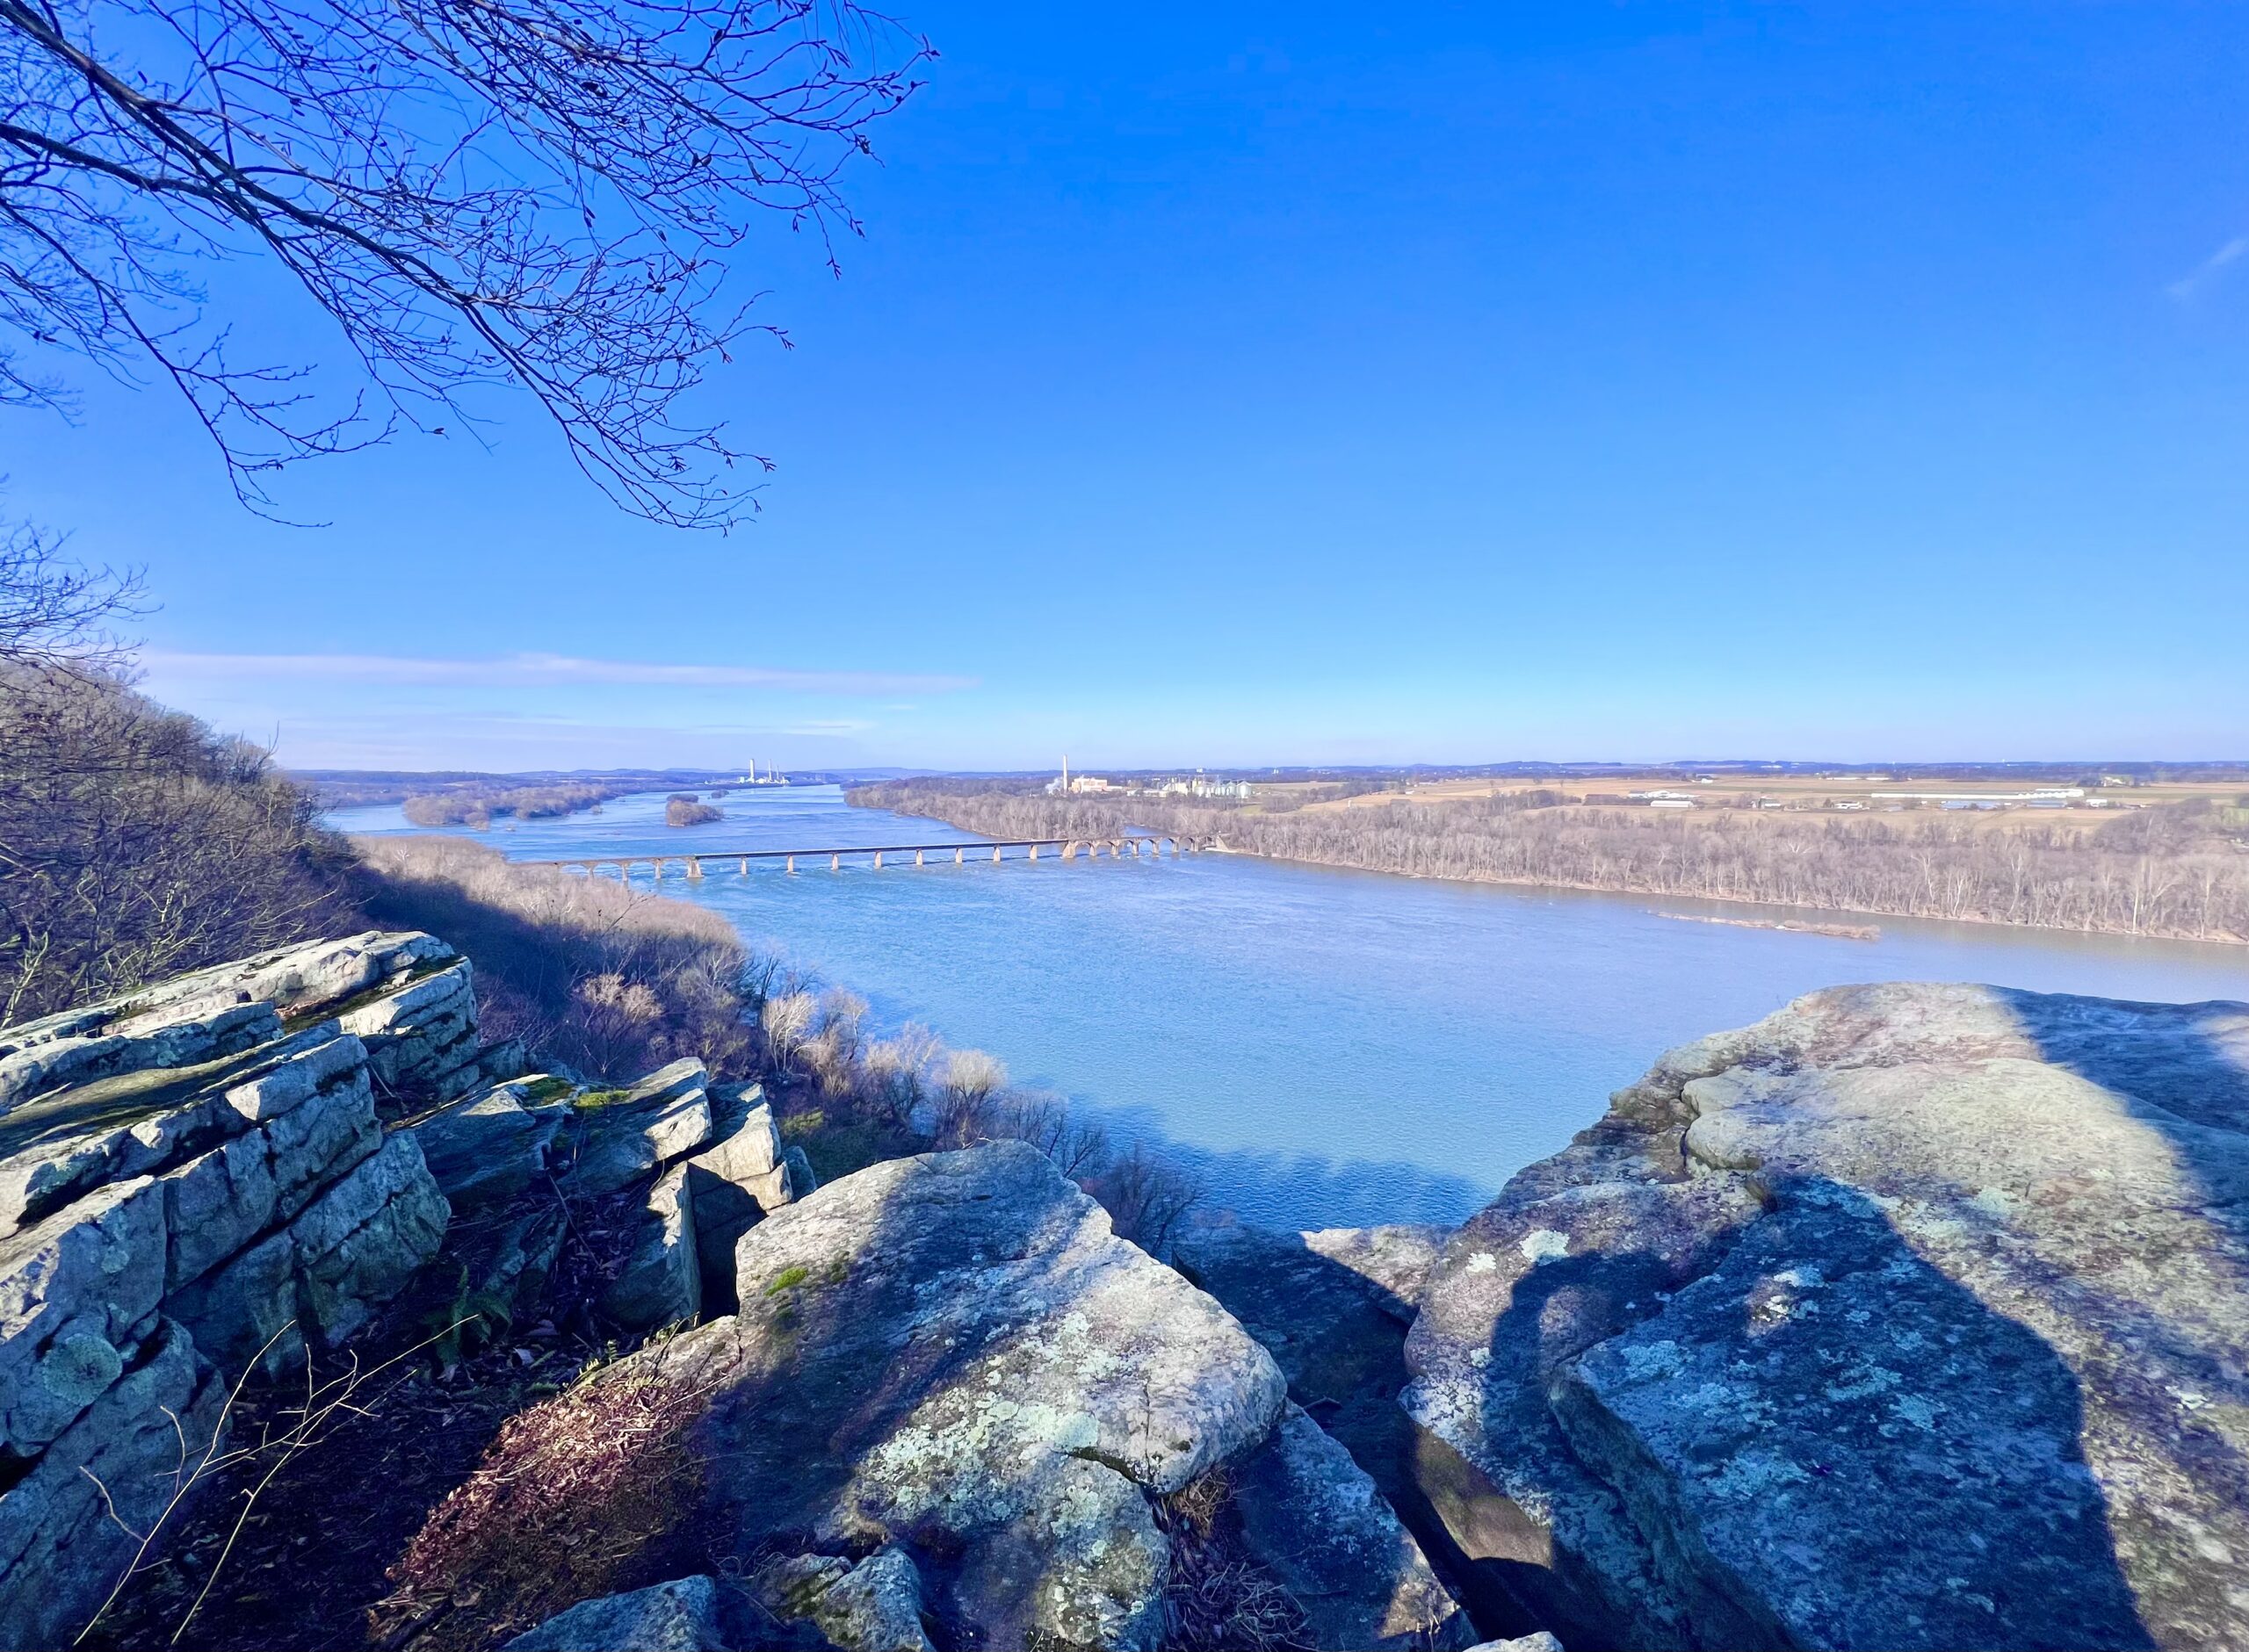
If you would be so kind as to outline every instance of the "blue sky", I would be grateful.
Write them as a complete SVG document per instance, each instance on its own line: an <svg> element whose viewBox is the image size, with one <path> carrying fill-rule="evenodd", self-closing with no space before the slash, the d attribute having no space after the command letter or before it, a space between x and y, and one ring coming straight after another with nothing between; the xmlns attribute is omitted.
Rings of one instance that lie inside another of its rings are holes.
<svg viewBox="0 0 2249 1652"><path fill-rule="evenodd" d="M76 424L6 414L7 509L71 529L83 555L146 564L163 608L146 622L149 689L315 766L847 765L1221 764L1530 758L2249 756L2249 9L2235 5L1421 6L1385 12L1311 4L1036 6L944 2L904 10L944 54L848 189L868 228L835 280L777 227L738 271L798 348L749 350L713 383L712 407L777 465L757 524L723 538L654 529L608 509L524 407L500 400L488 443L421 437L293 473L282 501L325 528L278 527L242 513L179 406L90 383ZM337 342L271 281L213 271L213 292L272 342L331 359Z"/></svg>

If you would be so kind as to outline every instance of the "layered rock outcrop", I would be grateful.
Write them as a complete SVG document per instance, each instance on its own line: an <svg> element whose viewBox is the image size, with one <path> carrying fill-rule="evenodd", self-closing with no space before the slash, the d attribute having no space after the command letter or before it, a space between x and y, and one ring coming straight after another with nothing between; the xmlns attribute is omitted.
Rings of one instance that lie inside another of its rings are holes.
<svg viewBox="0 0 2249 1652"><path fill-rule="evenodd" d="M450 1210L410 1135L385 1129L387 1107L472 1089L517 1056L478 1049L468 964L429 935L370 933L204 970L123 999L0 1031L0 1645L67 1644L84 1625L132 1559L135 1532L152 1528L214 1442L227 1385L261 1359L273 1366L351 1337L439 1246Z"/></svg>
<svg viewBox="0 0 2249 1652"><path fill-rule="evenodd" d="M1408 1409L1458 1472L1446 1522L1485 1573L1575 1643L1684 1647L2232 1647L2249 1639L2249 1006L2144 1006L1966 986L1889 985L1817 992L1761 1023L1671 1051L1566 1151L1526 1171L1447 1244L1408 1343Z"/></svg>
<svg viewBox="0 0 2249 1652"><path fill-rule="evenodd" d="M628 1331L653 1330L733 1307L734 1244L763 1216L812 1191L816 1183L800 1151L784 1150L770 1107L758 1086L713 1086L702 1062L685 1057L619 1089L543 1075L520 1078L466 1096L415 1120L410 1130L438 1183L458 1210L503 1204L540 1179L569 1201L601 1203L640 1188L614 1267L595 1305L608 1322ZM502 1227L466 1259L477 1294L493 1302L525 1299L553 1264L564 1234L560 1206L525 1213Z"/></svg>

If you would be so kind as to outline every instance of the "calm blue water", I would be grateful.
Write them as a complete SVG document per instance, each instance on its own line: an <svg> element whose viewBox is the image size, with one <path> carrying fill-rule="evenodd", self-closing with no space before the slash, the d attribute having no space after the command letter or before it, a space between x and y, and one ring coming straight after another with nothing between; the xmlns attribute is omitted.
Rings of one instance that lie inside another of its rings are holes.
<svg viewBox="0 0 2249 1652"><path fill-rule="evenodd" d="M1445 884L1209 855L1157 861L1082 861L805 869L792 878L775 863L691 883L675 872L665 891L726 913L752 945L869 998L880 1021L923 1021L950 1042L1000 1055L1016 1078L1062 1091L1124 1128L1161 1136L1206 1171L1216 1201L1254 1221L1295 1227L1464 1218L1521 1165L1559 1149L1668 1045L1756 1019L1815 986L1895 978L1968 980L2144 999L2249 999L2249 949L1885 920L1877 942L1665 920L1660 910L1773 918L1773 910L1647 898ZM473 833L516 858L642 850L977 840L936 823L848 808L834 788L798 788L728 797L721 824L668 829L661 794L613 800L603 812ZM395 807L337 811L331 824L351 833L412 831Z"/></svg>

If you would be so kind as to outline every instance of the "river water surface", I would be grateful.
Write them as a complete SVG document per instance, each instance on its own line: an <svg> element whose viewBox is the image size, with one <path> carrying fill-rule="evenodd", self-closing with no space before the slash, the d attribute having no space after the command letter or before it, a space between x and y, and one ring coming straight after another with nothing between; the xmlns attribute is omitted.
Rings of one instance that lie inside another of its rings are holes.
<svg viewBox="0 0 2249 1652"><path fill-rule="evenodd" d="M1215 1203L1255 1222L1296 1227L1464 1219L1520 1167L1561 1147L1667 1046L1757 1018L1824 985L1908 978L1969 981L2156 1001L2249 998L2249 949L1884 919L1876 941L1674 920L1660 912L1771 920L1786 912L1667 898L1430 882L1210 855L1174 859L911 865L829 870L824 860L790 876L775 862L663 887L727 914L751 946L868 997L879 1022L925 1021L950 1043L993 1051L1017 1078L1062 1092L1125 1130L1161 1138L1205 1172ZM834 787L733 793L721 822L678 830L663 826L662 793L611 800L600 813L502 825L479 836L513 857L980 840L936 823L849 807ZM336 811L329 822L350 833L414 832L395 806Z"/></svg>

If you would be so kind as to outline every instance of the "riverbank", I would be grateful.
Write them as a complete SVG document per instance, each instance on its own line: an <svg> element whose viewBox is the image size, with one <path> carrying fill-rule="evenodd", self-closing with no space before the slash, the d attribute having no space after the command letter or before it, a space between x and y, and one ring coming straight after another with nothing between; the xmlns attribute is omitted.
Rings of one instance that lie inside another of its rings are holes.
<svg viewBox="0 0 2249 1652"><path fill-rule="evenodd" d="M1387 876L1227 854L992 864L972 851L964 867L945 855L830 870L826 858L788 876L778 860L663 881L662 894L725 920L746 949L866 997L871 1036L917 1022L1003 1059L1016 1080L1072 1098L1103 1121L1114 1139L1147 1138L1193 1167L1244 1220L1289 1229L1464 1220L1524 1165L1559 1149L1657 1050L1824 986L1871 979L1982 980L2036 990L2172 1002L2249 996L2249 953L2238 948L1906 920L1884 921L1880 941L1661 920L1650 908L1747 920L1809 916L1746 905ZM848 805L837 789L803 787L728 797L722 823L667 828L662 790L612 801L601 814L447 835L527 860L697 849L974 840L949 827ZM394 806L331 818L354 833L411 834ZM655 889L643 870L631 886L642 899Z"/></svg>
<svg viewBox="0 0 2249 1652"><path fill-rule="evenodd" d="M2249 848L2221 812L2188 807L2135 812L2086 833L2029 822L2001 833L1937 813L1829 816L1731 810L1703 814L1592 806L1545 793L1437 804L1395 800L1345 811L1284 810L1118 796L1048 797L1037 789L935 778L852 789L853 804L931 819L988 836L1113 836L1130 827L1219 838L1230 851L1308 864L1454 881L1736 902L1822 914L1906 917L2034 929L2249 945Z"/></svg>

